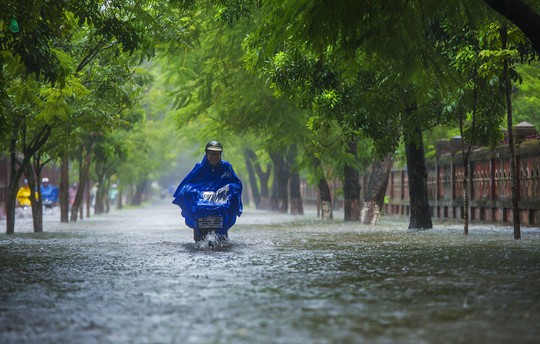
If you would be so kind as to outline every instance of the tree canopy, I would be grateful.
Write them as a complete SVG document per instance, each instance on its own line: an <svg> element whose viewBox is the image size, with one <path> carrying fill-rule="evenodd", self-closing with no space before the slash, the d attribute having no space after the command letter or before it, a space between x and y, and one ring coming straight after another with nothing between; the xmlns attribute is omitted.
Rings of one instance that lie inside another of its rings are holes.
<svg viewBox="0 0 540 344"><path fill-rule="evenodd" d="M10 185L12 198L22 174L29 174L32 159L45 163L75 156L83 169L83 152L94 166L87 171L105 190L112 180L143 187L151 180L162 179L162 186L174 182L174 168L182 168L178 157L197 151L208 140L218 138L227 144L229 157L241 170L248 169L250 159L241 158L257 151L257 163L282 160L290 171L301 171L313 184L325 176L342 177L344 166L362 170L371 160L398 151L403 143L412 161L424 161L423 139L441 128L465 124L463 136L472 143L496 142L505 109L502 94L505 68L513 85L513 108L517 118L537 123L538 53L538 32L540 5L535 1L414 1L396 0L375 2L281 1L151 1L84 1L8 0L0 3L0 148L12 160L14 168ZM503 28L508 34L504 45L500 39Z"/></svg>

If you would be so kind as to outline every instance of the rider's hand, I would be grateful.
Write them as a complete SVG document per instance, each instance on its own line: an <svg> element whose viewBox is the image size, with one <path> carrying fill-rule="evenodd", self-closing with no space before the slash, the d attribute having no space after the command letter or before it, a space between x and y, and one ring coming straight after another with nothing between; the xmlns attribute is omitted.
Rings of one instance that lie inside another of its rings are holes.
<svg viewBox="0 0 540 344"><path fill-rule="evenodd" d="M225 186L219 189L216 193L217 197L220 198L226 198L229 190L228 185Z"/></svg>

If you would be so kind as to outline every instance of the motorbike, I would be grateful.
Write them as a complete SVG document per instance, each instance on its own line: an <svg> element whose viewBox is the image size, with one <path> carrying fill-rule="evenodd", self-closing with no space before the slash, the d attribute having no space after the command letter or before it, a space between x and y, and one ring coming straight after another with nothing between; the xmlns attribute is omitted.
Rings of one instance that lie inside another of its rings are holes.
<svg viewBox="0 0 540 344"><path fill-rule="evenodd" d="M193 229L195 242L205 241L208 237L220 242L228 240L228 231L236 222L236 218L241 212L240 190L235 184L228 184L215 191L205 189L201 190L196 187L200 185L186 185L182 191L183 197L182 215L185 217L186 224Z"/></svg>
<svg viewBox="0 0 540 344"><path fill-rule="evenodd" d="M53 200L44 198L43 201L43 207L47 209L52 209L54 207L54 203Z"/></svg>

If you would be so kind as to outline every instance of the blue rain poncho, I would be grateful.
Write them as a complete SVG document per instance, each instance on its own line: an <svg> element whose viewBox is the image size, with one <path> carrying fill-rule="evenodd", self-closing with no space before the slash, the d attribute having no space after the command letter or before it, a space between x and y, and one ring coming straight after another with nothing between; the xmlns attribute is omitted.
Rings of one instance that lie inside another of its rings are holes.
<svg viewBox="0 0 540 344"><path fill-rule="evenodd" d="M59 189L55 186L50 184L46 186L41 184L40 191L42 198L44 204L53 204L58 202Z"/></svg>
<svg viewBox="0 0 540 344"><path fill-rule="evenodd" d="M236 217L241 215L243 210L243 206L241 198L242 190L242 183L234 171L231 164L225 160L221 160L217 166L213 167L207 159L206 154L201 162L196 164L192 171L184 178L177 188L173 196L174 198L172 202L180 207L182 216L185 218L185 222L188 227L198 230L197 225L197 219L202 217L213 216L223 216L223 228L215 231L220 235L227 235L227 231L236 223Z"/></svg>

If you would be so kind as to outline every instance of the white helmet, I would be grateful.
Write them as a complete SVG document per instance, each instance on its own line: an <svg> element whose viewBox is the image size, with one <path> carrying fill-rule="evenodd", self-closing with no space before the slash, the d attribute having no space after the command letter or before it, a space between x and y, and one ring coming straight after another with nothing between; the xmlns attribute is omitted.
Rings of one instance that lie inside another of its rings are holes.
<svg viewBox="0 0 540 344"><path fill-rule="evenodd" d="M223 147L222 144L216 141L212 141L208 142L205 148L205 151L216 151L221 152L223 151Z"/></svg>

